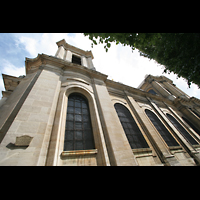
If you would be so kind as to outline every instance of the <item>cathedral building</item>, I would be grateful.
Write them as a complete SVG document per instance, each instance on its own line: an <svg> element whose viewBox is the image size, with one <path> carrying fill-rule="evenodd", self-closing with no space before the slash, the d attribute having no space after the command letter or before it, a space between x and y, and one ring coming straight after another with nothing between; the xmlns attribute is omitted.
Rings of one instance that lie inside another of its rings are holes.
<svg viewBox="0 0 200 200"><path fill-rule="evenodd" d="M40 53L36 58L26 58L25 64L26 70L26 76L15 77L2 73L5 89L2 93L3 97L0 101L0 165L63 166L191 166L200 165L200 100L194 97L190 97L174 85L172 81L164 76L157 76L147 75L138 88L132 87L107 79L108 76L96 70L93 64L93 55L91 51L85 51L69 44L64 39L56 43L58 47L55 57Z"/></svg>

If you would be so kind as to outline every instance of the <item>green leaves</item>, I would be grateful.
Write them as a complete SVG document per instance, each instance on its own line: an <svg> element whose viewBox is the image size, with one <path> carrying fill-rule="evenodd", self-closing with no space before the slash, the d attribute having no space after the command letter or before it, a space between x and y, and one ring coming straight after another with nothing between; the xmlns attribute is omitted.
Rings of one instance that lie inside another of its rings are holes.
<svg viewBox="0 0 200 200"><path fill-rule="evenodd" d="M85 36L89 36L89 39L93 41L92 46L93 48L93 44L98 45L96 40L99 36L99 43L104 44L104 48L107 53L111 46L111 42L115 42L117 46L120 43L125 46L130 46L133 52L136 47L139 51L141 56L147 57L155 60L160 64L165 66L167 68L163 71L166 73L170 73L173 72L177 74L178 77L182 77L187 79L189 87L191 82L196 83L200 88L200 33L84 33Z"/></svg>

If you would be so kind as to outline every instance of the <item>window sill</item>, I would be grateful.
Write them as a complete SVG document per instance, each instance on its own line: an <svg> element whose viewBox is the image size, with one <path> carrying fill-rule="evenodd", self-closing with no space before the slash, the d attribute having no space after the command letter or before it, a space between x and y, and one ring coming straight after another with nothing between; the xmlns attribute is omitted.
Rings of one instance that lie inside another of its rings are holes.
<svg viewBox="0 0 200 200"><path fill-rule="evenodd" d="M98 152L98 150L96 149L92 149L90 150L77 150L67 151L63 151L61 154L62 157L73 156L78 156L91 155L99 153Z"/></svg>
<svg viewBox="0 0 200 200"><path fill-rule="evenodd" d="M151 149L149 148L142 148L138 149L132 149L133 152L135 157L138 158L143 157L147 157L151 156L155 157L157 155L153 155L153 153Z"/></svg>

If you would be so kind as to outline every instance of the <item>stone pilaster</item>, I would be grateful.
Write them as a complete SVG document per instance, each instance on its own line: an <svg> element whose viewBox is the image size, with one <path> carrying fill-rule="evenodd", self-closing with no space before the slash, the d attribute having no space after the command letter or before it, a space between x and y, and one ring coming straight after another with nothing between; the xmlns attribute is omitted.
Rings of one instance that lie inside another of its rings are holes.
<svg viewBox="0 0 200 200"><path fill-rule="evenodd" d="M55 55L57 57L63 59L65 54L65 50L63 46L60 46L57 51Z"/></svg>
<svg viewBox="0 0 200 200"><path fill-rule="evenodd" d="M158 81L153 80L151 83L154 88L155 86L155 89L159 91L161 94L162 95L167 98L171 100L174 100L176 98L172 96L162 85L157 82Z"/></svg>
<svg viewBox="0 0 200 200"><path fill-rule="evenodd" d="M93 87L96 94L96 99L97 105L99 112L105 139L109 157L111 165L116 166L134 165L138 165L134 157L134 155L127 139L116 112L113 105L112 104L109 94L105 85L103 81L102 82L98 81L95 79L93 79L94 81Z"/></svg>
<svg viewBox="0 0 200 200"><path fill-rule="evenodd" d="M95 70L92 60L92 57L91 56L87 58L88 62L88 68L91 69Z"/></svg>
<svg viewBox="0 0 200 200"><path fill-rule="evenodd" d="M66 59L66 61L72 62L72 52L69 50L67 50Z"/></svg>
<svg viewBox="0 0 200 200"><path fill-rule="evenodd" d="M187 98L187 97L183 92L179 91L176 87L172 85L168 82L167 81L163 81L163 85L165 85L165 86L174 96L179 97Z"/></svg>

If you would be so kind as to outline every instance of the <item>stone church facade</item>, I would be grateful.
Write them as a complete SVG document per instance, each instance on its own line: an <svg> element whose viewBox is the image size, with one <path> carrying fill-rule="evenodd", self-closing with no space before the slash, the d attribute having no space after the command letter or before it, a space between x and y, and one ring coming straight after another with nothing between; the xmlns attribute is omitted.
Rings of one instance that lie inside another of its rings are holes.
<svg viewBox="0 0 200 200"><path fill-rule="evenodd" d="M2 93L3 97L0 101L0 165L65 166L188 166L200 165L200 100L194 97L190 97L175 86L171 80L163 76L157 76L147 75L139 87L135 88L107 79L107 75L98 72L93 65L93 55L91 51L85 51L70 45L63 39L57 43L58 49L54 57L40 53L35 59L26 58L25 64L26 68L26 76L15 77L3 74L5 89Z"/></svg>

